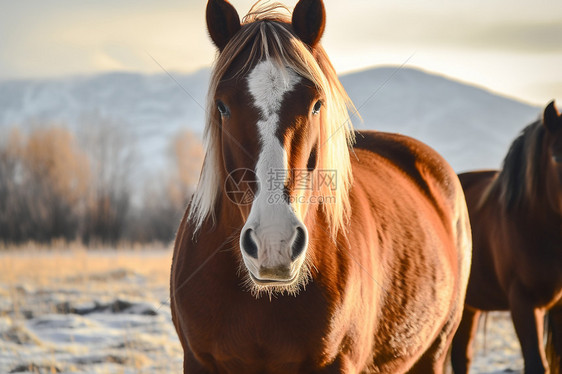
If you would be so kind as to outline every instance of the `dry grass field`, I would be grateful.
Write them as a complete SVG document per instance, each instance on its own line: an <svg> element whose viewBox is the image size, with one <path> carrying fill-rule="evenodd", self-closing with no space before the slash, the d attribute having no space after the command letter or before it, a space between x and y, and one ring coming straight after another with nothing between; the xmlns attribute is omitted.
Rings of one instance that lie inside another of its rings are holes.
<svg viewBox="0 0 562 374"><path fill-rule="evenodd" d="M102 374L135 373L181 373L182 351L170 318L168 280L172 249L157 246L137 248L126 247L117 249L102 248L87 250L79 245L55 244L46 249L32 244L16 248L0 248L0 373L98 373ZM479 352L472 373L494 373L519 371L523 366L509 317L506 313L493 313L488 316L486 338L481 330L477 343Z"/></svg>
<svg viewBox="0 0 562 374"><path fill-rule="evenodd" d="M0 373L172 373L180 371L182 355L181 348L171 322L168 301L168 285L171 250L165 248L99 249L86 251L78 246L54 246L50 249L31 246L0 252Z"/></svg>

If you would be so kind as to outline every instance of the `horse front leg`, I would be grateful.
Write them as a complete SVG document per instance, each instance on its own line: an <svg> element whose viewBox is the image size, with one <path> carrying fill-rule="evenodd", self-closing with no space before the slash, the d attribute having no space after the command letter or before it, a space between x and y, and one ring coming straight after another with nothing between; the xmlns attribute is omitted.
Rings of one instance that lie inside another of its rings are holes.
<svg viewBox="0 0 562 374"><path fill-rule="evenodd" d="M526 297L525 293L519 287L515 286L510 289L509 298L510 308L513 322L521 347L524 360L524 374L540 374L549 373L545 352L543 346L544 316L544 310L533 307L531 301Z"/></svg>
<svg viewBox="0 0 562 374"><path fill-rule="evenodd" d="M548 325L549 327L546 349L546 353L550 368L551 374L562 374L562 304L557 308L550 310L548 319L549 319Z"/></svg>
<svg viewBox="0 0 562 374"><path fill-rule="evenodd" d="M453 339L451 353L451 362L454 374L468 374L473 357L474 351L473 342L477 332L479 318L482 312L465 304L461 322Z"/></svg>

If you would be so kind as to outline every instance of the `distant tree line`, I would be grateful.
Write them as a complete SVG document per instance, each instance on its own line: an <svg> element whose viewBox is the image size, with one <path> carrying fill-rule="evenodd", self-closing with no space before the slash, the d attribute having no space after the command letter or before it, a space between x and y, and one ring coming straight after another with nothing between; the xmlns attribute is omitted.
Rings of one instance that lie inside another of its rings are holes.
<svg viewBox="0 0 562 374"><path fill-rule="evenodd" d="M36 126L34 130L24 132L15 128L0 134L0 243L20 243L30 241L48 243L54 240L80 241L87 245L96 244L113 245L121 241L136 242L171 241L197 180L202 159L202 146L197 136L187 131L176 135L169 146L169 168L156 178L140 178L133 139L118 123L94 114L85 119L86 130L76 135L63 126ZM138 183L139 180L156 181L152 183Z"/></svg>

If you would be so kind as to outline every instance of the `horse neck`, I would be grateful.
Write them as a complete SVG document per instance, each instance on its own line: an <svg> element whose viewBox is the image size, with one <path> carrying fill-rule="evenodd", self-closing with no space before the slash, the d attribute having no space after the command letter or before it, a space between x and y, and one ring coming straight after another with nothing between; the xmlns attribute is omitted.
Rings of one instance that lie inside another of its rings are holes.
<svg viewBox="0 0 562 374"><path fill-rule="evenodd" d="M336 277L330 277L329 274L344 274L349 264L350 259L347 249L350 248L349 238L341 233L335 238L332 237L327 218L324 211L318 205L310 208L304 221L309 233L309 244L307 257L311 268L312 277L316 278L319 274L322 278L322 284L333 292L338 292L343 296L345 284L346 283Z"/></svg>
<svg viewBox="0 0 562 374"><path fill-rule="evenodd" d="M215 210L215 214L216 220L215 225L222 226L223 233L227 235L235 235L240 232L244 224L241 208L231 201L222 193L216 204Z"/></svg>
<svg viewBox="0 0 562 374"><path fill-rule="evenodd" d="M544 188L545 194L544 192L545 205L549 213L549 218L554 221L558 222L558 227L562 226L562 202L559 197L560 193L560 182L556 174L556 170L552 170L551 165L548 165L549 169L542 169L544 170L548 170L543 180L545 185Z"/></svg>

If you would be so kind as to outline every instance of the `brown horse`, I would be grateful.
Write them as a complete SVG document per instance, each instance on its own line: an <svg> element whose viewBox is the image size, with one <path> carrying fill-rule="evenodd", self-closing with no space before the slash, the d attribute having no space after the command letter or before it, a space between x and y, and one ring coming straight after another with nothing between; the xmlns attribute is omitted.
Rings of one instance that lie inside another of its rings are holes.
<svg viewBox="0 0 562 374"><path fill-rule="evenodd" d="M510 310L514 324L522 349L525 365L525 373L548 373L548 366L543 343L544 315L550 310L549 320L550 332L547 344L551 353L551 373L559 373L562 353L562 120L552 101L545 109L543 119L529 125L513 143L506 157L501 171L486 171L461 174L460 179L465 191L473 230L474 252L470 279L466 299L466 306L461 324L453 342L452 361L455 373L467 373L472 356L471 346L481 311Z"/></svg>
<svg viewBox="0 0 562 374"><path fill-rule="evenodd" d="M251 10L241 24L236 10L225 0L209 0L207 7L207 24L210 35L219 52L210 83L205 140L206 155L198 187L177 234L171 277L171 304L173 320L184 350L184 373L371 373L441 372L450 343L461 317L472 252L468 215L461 186L453 170L438 154L424 144L403 136L381 133L354 133L349 122L349 100L319 41L325 26L325 12L322 0L300 0L290 19L278 4Z"/></svg>

